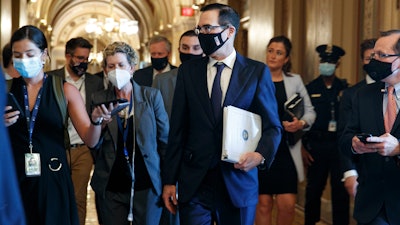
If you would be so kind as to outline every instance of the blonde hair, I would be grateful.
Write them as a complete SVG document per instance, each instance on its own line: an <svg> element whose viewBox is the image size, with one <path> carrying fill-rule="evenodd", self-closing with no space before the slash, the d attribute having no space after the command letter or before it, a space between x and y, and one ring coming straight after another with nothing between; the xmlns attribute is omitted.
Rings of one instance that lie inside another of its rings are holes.
<svg viewBox="0 0 400 225"><path fill-rule="evenodd" d="M135 67L137 64L139 59L137 53L131 46L124 42L114 42L106 47L103 51L103 58L102 67L105 68L106 66L106 58L109 56L115 55L117 53L123 53L126 55L127 59L127 60L132 67Z"/></svg>

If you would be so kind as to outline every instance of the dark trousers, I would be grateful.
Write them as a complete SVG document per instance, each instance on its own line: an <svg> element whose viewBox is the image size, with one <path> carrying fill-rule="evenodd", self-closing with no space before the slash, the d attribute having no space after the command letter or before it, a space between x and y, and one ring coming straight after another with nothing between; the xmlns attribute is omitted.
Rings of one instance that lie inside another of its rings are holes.
<svg viewBox="0 0 400 225"><path fill-rule="evenodd" d="M330 175L332 210L333 225L345 225L349 224L349 196L345 189L342 181L343 173L341 173L339 152L336 141L313 140L309 140L308 150L314 159L311 166L309 166L307 173L306 198L305 207L305 225L313 225L320 220L321 198L324 189L327 181L328 175Z"/></svg>
<svg viewBox="0 0 400 225"><path fill-rule="evenodd" d="M243 208L237 208L232 204L224 183L220 170L218 169L217 171L209 172L198 190L190 201L186 203L179 203L179 209L180 225L213 225L214 221L218 225L253 225L255 217L256 205Z"/></svg>

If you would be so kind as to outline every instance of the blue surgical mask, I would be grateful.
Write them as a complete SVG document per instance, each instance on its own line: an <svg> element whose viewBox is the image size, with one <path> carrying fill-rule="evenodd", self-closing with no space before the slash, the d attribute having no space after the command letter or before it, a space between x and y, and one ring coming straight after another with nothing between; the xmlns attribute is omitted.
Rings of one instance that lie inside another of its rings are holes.
<svg viewBox="0 0 400 225"><path fill-rule="evenodd" d="M13 58L13 65L14 67L22 77L27 78L32 78L38 75L41 70L43 67L43 63L41 59L41 57L37 56L38 57L24 58Z"/></svg>
<svg viewBox="0 0 400 225"><path fill-rule="evenodd" d="M320 75L326 76L330 76L334 73L336 68L336 64L326 63L320 63L319 65L319 69Z"/></svg>

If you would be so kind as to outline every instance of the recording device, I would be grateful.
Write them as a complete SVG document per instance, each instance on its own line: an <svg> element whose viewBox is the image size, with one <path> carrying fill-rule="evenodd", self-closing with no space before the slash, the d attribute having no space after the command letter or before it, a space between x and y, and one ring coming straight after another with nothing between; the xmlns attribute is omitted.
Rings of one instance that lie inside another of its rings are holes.
<svg viewBox="0 0 400 225"><path fill-rule="evenodd" d="M130 105L130 104L127 99L122 99L116 99L99 103L94 104L95 107L100 106L103 104L107 107L111 104L113 104L114 106L114 108L111 112L111 116L113 116L117 114L119 112L125 108ZM119 105L115 106L117 104Z"/></svg>
<svg viewBox="0 0 400 225"><path fill-rule="evenodd" d="M25 113L24 112L12 93L8 93L8 101L7 106L12 106L12 109L6 111L5 113L8 113L14 111L18 111L20 112L20 116L21 116Z"/></svg>
<svg viewBox="0 0 400 225"><path fill-rule="evenodd" d="M362 133L360 134L358 134L356 135L359 140L365 144L369 144L374 143L376 142L370 142L366 140L368 137L372 137L372 134Z"/></svg>

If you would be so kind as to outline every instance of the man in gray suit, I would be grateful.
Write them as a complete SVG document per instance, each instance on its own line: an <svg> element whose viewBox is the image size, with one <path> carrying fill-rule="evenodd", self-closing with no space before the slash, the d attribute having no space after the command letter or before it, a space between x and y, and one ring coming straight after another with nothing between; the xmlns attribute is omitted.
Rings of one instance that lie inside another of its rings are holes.
<svg viewBox="0 0 400 225"><path fill-rule="evenodd" d="M60 69L47 72L50 75L61 76L68 82L74 85L79 91L85 103L87 112L91 113L91 101L90 101L92 93L99 91L104 89L103 82L100 78L86 72L88 65L88 59L92 45L85 39L81 37L77 37L69 40L66 44L65 54L66 62L65 66ZM70 148L67 154L67 158L69 161L77 206L79 219L81 225L85 225L86 211L87 188L93 163L93 158L89 150L77 133L70 120L68 122L68 131L70 139Z"/></svg>
<svg viewBox="0 0 400 225"><path fill-rule="evenodd" d="M178 67L167 72L157 75L154 79L152 86L160 90L161 94L164 101L164 105L170 119L171 113L172 101L173 99L176 81L178 71ZM179 42L179 46L178 50L180 54L180 59L182 63L189 60L203 57L204 54L197 36L194 30L188 30L181 35Z"/></svg>

